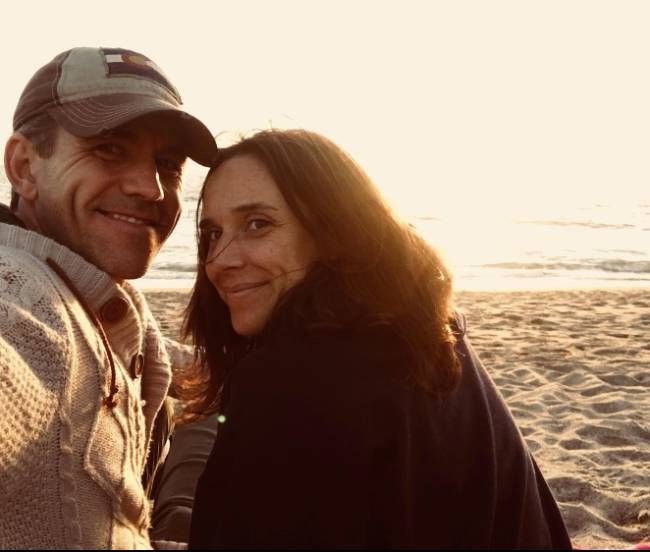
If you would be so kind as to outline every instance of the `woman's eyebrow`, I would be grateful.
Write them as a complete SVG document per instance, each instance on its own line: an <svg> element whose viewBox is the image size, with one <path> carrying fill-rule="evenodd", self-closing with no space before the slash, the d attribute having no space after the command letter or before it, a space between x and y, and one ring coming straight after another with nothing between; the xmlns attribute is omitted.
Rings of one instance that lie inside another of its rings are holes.
<svg viewBox="0 0 650 552"><path fill-rule="evenodd" d="M215 226L214 222L209 218L204 218L200 220L199 225L199 229L202 230Z"/></svg>
<svg viewBox="0 0 650 552"><path fill-rule="evenodd" d="M236 213L247 213L252 211L265 210L271 210L276 211L280 210L276 207L267 203L261 202L252 202L239 205L231 209L231 212ZM199 225L199 229L209 228L214 226L217 224L209 217L205 217L200 220Z"/></svg>
<svg viewBox="0 0 650 552"><path fill-rule="evenodd" d="M277 212L278 208L274 206L267 203L261 202L251 202L253 203L248 203L240 205L232 209L232 212L236 212L239 213L252 211L259 210L273 210Z"/></svg>

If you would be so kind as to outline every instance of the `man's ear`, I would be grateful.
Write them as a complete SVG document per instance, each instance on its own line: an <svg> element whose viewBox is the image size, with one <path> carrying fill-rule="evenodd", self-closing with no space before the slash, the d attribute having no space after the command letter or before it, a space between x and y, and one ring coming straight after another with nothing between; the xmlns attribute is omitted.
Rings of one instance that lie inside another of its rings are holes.
<svg viewBox="0 0 650 552"><path fill-rule="evenodd" d="M33 173L33 168L37 155L30 140L18 132L14 132L5 145L4 166L7 177L11 184L13 189L19 196L27 201L32 202L38 197L38 188L36 179Z"/></svg>

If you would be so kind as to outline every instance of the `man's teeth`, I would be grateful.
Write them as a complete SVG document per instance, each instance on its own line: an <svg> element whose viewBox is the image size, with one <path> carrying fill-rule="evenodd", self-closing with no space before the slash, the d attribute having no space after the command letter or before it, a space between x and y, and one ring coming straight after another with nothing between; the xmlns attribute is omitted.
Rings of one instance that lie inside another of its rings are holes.
<svg viewBox="0 0 650 552"><path fill-rule="evenodd" d="M108 215L114 219L134 224L143 225L147 224L146 221L145 221L128 216L123 215L119 214L112 213Z"/></svg>

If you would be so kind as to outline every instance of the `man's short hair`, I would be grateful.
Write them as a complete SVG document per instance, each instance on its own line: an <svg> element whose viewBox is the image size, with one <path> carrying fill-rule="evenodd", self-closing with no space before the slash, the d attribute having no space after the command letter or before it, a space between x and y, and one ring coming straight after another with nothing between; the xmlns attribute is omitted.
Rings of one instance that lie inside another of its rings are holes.
<svg viewBox="0 0 650 552"><path fill-rule="evenodd" d="M43 158L49 158L54 152L58 125L48 113L42 113L29 120L16 130L29 140L32 144L37 154Z"/></svg>
<svg viewBox="0 0 650 552"><path fill-rule="evenodd" d="M58 125L50 115L44 112L30 119L20 126L17 131L31 142L37 154L43 158L48 158L52 156L55 148ZM12 188L10 208L14 211L17 207L20 196Z"/></svg>

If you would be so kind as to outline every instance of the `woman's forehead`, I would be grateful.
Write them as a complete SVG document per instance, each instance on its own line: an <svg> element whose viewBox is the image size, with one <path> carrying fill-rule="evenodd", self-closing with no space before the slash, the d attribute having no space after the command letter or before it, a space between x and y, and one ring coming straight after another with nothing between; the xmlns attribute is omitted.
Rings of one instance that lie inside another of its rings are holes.
<svg viewBox="0 0 650 552"><path fill-rule="evenodd" d="M277 210L287 209L288 207L278 187L273 178L262 162L250 155L241 155L228 160L219 166L208 178L203 197L204 211L211 211L227 213L243 210L244 206L261 204Z"/></svg>

